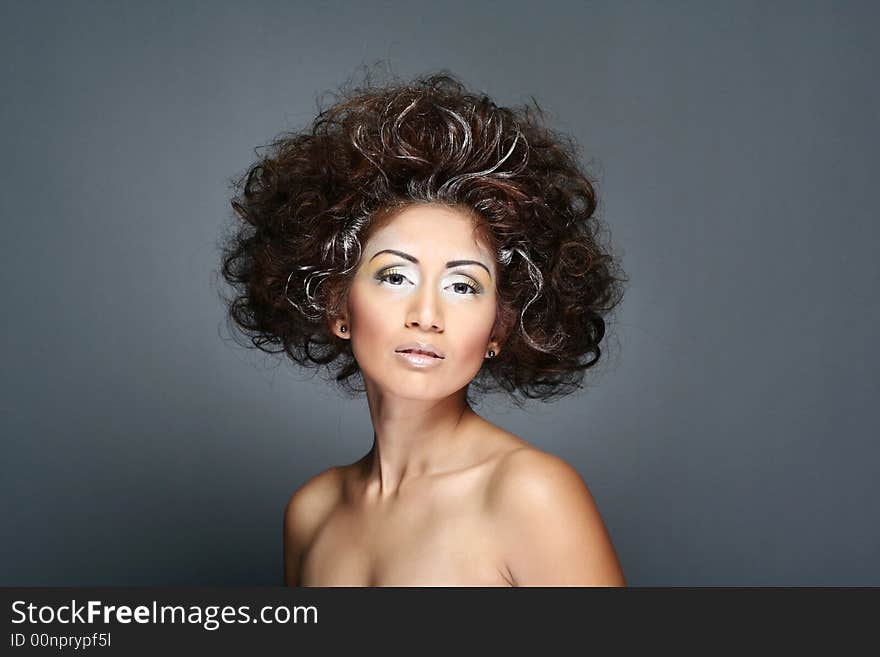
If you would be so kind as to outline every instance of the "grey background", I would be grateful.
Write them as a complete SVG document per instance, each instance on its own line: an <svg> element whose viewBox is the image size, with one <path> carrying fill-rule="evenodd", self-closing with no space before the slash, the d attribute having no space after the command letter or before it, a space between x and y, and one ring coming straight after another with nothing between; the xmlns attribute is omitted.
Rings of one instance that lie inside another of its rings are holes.
<svg viewBox="0 0 880 657"><path fill-rule="evenodd" d="M552 126L573 135L598 182L602 216L631 279L606 360L580 395L518 412L498 397L478 409L488 418L577 466L597 500L631 585L880 585L877 378L877 108L877 3L408 2L3 3L0 18L3 328L0 585L272 585L281 583L281 516L288 497L303 481L327 466L354 461L370 447L372 431L365 401L347 401L321 381L236 345L227 331L217 290L218 238L230 221L228 180L254 161L253 148L312 119L319 94L338 86L361 64L385 59L403 77L446 68L505 105L538 98Z"/></svg>

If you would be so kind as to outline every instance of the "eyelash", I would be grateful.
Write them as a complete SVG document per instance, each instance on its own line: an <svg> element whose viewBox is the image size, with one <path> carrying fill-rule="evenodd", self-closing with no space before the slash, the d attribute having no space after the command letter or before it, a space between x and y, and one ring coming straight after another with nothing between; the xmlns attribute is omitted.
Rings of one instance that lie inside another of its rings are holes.
<svg viewBox="0 0 880 657"><path fill-rule="evenodd" d="M404 274L393 268L380 271L376 276L376 280L383 282L391 276L399 276L406 278ZM472 292L468 294L479 294L481 291L481 286L462 281L457 281L451 285L466 285ZM394 285L392 287L398 287L400 286ZM468 296L467 292L464 296Z"/></svg>

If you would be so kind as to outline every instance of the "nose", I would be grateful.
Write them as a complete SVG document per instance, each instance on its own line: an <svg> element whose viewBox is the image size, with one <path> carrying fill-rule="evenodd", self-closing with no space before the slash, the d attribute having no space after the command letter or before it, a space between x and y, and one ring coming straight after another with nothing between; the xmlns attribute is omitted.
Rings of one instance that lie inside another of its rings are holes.
<svg viewBox="0 0 880 657"><path fill-rule="evenodd" d="M418 327L424 330L443 330L442 310L440 306L438 292L428 285L424 285L420 291L412 295L410 305L407 309L406 327Z"/></svg>

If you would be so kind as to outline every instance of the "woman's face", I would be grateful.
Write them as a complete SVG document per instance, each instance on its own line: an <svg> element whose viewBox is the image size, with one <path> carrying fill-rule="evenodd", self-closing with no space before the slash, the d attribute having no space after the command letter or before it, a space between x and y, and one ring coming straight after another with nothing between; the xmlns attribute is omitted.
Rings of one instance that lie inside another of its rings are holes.
<svg viewBox="0 0 880 657"><path fill-rule="evenodd" d="M348 320L352 350L365 378L378 386L386 393L406 398L426 400L444 398L467 386L480 369L488 350L496 317L496 271L493 253L474 235L472 218L458 210L438 205L415 205L403 210L374 232L363 248L361 261L351 285L348 303ZM430 344L443 358L427 358L420 361L399 352L409 343ZM494 342L491 348L499 352Z"/></svg>

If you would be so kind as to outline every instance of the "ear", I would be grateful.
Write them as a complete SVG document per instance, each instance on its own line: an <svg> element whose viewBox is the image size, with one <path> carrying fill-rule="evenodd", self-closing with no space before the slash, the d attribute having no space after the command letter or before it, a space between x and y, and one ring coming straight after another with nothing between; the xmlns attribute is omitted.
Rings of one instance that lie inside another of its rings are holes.
<svg viewBox="0 0 880 657"><path fill-rule="evenodd" d="M328 319L328 327L333 334L342 339L346 340L350 339L351 329L347 316L343 315L342 316L332 317ZM343 332L342 330L343 325L347 329Z"/></svg>

